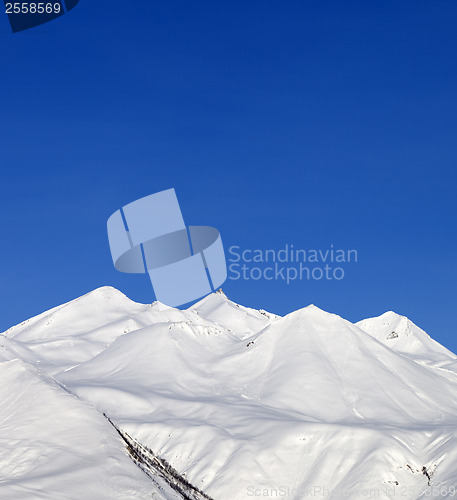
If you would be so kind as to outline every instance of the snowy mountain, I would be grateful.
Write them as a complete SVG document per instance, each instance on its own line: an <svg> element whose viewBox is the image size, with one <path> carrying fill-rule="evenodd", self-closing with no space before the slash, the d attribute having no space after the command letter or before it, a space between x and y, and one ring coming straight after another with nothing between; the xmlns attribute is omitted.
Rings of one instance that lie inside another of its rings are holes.
<svg viewBox="0 0 457 500"><path fill-rule="evenodd" d="M354 324L311 305L282 317L237 305L220 292L208 296L185 311L158 304L136 304L115 289L106 286L9 329L0 338L0 389L3 403L0 409L2 445L0 453L0 498L36 499L209 498L225 500L259 497L357 499L373 497L420 499L438 492L439 498L451 498L457 484L457 358L407 319L392 312Z"/></svg>
<svg viewBox="0 0 457 500"><path fill-rule="evenodd" d="M366 319L357 323L357 326L392 349L398 352L411 357L417 361L426 364L432 364L436 366L457 368L456 360L457 356L435 341L425 332L406 317L396 314L395 312L389 311L378 317Z"/></svg>

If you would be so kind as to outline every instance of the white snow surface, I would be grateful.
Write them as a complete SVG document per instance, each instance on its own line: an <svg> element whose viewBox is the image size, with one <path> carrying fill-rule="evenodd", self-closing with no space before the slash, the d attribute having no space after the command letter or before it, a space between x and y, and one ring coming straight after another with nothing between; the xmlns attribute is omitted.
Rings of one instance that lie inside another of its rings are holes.
<svg viewBox="0 0 457 500"><path fill-rule="evenodd" d="M391 312L355 324L310 305L283 317L237 305L218 291L184 311L158 304L137 304L112 287L103 287L6 330L0 338L0 499L167 499L184 498L164 488L160 489L130 460L122 440L103 413L125 432L171 464L186 480L216 500L260 498L327 498L334 499L395 498L422 499L435 492L441 498L452 498L457 484L457 356L444 348L408 319Z"/></svg>

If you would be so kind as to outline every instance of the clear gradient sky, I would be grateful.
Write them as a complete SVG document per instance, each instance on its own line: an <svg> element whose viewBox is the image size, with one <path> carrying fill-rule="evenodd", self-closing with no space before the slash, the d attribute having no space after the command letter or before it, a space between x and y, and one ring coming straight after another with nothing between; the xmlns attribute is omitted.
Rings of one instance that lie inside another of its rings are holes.
<svg viewBox="0 0 457 500"><path fill-rule="evenodd" d="M12 35L6 15L0 17L1 68L0 173L2 217L0 331L102 285L113 285L136 301L149 302L155 299L147 276L124 275L113 269L106 234L107 217L127 202L164 189L175 187L187 223L218 227L225 247L279 249L290 243L297 248L356 248L359 262L348 267L345 278L338 282L227 281L223 288L233 301L283 314L312 303L354 321L390 310L406 315L444 345L457 353L456 303L457 293L456 223L457 201L457 4L454 0L332 1L327 0L199 2L129 2L81 0L74 10L51 23Z"/></svg>

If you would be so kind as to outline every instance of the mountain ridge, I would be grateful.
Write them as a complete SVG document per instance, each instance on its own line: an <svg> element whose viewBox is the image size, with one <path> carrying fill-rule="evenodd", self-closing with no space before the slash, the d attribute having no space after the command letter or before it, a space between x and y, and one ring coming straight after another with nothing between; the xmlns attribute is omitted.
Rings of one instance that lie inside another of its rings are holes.
<svg viewBox="0 0 457 500"><path fill-rule="evenodd" d="M376 491L378 499L392 498L387 488L404 487L416 492L408 498L417 499L426 494L428 483L448 489L457 483L453 465L457 458L457 372L453 370L453 355L410 321L392 312L354 324L335 314L310 305L282 317L234 303L222 293L212 293L187 309L179 310L157 303L137 304L112 287L103 287L10 329L0 336L0 366L18 357L52 377L76 398L107 417L124 433L164 460L199 489L216 500L250 498L251 487L269 490L282 487L298 492L291 498L302 499L314 488L321 487L328 491L328 498L340 500L343 490L351 499L362 499L364 489ZM398 331L398 337L387 339L389 330ZM414 340L410 343L392 344L397 339Z"/></svg>

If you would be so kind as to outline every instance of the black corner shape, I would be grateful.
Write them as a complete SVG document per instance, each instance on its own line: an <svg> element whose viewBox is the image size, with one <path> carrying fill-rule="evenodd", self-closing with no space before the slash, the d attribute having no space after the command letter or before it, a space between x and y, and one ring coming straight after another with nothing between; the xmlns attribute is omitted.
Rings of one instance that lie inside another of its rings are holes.
<svg viewBox="0 0 457 500"><path fill-rule="evenodd" d="M8 16L13 33L26 30L47 22L51 21L61 16L76 6L79 0L38 0L16 1L3 0L5 7L5 11Z"/></svg>
<svg viewBox="0 0 457 500"><path fill-rule="evenodd" d="M78 4L79 0L64 0L65 2L67 12L73 8Z"/></svg>

